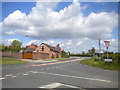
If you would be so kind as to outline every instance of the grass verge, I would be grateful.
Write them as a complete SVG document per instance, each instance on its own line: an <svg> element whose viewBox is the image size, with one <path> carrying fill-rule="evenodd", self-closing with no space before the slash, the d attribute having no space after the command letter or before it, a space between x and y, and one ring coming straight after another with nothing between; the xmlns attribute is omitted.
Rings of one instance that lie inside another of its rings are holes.
<svg viewBox="0 0 120 90"><path fill-rule="evenodd" d="M114 62L114 61L110 63L106 63L103 61L95 61L95 58L89 58L91 59L81 60L80 62L81 64L85 64L90 66L97 67L110 70L120 70L120 65L119 67L118 62Z"/></svg>
<svg viewBox="0 0 120 90"><path fill-rule="evenodd" d="M14 59L6 58L2 58L2 60L0 60L0 64L25 64L30 62L28 61L22 61Z"/></svg>

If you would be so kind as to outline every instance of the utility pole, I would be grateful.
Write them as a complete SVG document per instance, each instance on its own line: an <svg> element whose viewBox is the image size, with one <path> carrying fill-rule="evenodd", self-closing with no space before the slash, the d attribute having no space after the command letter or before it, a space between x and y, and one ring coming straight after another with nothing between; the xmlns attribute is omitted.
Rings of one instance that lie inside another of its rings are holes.
<svg viewBox="0 0 120 90"><path fill-rule="evenodd" d="M99 55L101 58L100 50L101 52L100 41L100 37L99 40ZM100 58L99 59L100 61Z"/></svg>
<svg viewBox="0 0 120 90"><path fill-rule="evenodd" d="M100 49L100 38L99 40L99 51Z"/></svg>

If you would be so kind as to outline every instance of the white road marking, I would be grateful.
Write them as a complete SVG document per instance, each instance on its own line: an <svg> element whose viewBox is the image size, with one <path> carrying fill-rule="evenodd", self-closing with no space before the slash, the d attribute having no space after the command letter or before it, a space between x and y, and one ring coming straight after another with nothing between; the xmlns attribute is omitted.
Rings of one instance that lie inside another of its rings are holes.
<svg viewBox="0 0 120 90"><path fill-rule="evenodd" d="M4 78L0 78L0 80L6 79Z"/></svg>
<svg viewBox="0 0 120 90"><path fill-rule="evenodd" d="M35 71L32 73L40 73L36 71Z"/></svg>
<svg viewBox="0 0 120 90"><path fill-rule="evenodd" d="M50 84L39 87L37 88L47 88L51 89L52 88L56 88L60 86L62 86L62 84L60 83L55 83L57 82Z"/></svg>
<svg viewBox="0 0 120 90"><path fill-rule="evenodd" d="M78 87L70 85L63 84L63 86L66 86L72 88L78 88Z"/></svg>
<svg viewBox="0 0 120 90"><path fill-rule="evenodd" d="M106 82L110 82L112 81L100 79L90 78L85 77L73 76L66 75L53 73L40 72L38 73L47 74L60 76L63 76L72 78L76 78L89 80L99 81Z"/></svg>
<svg viewBox="0 0 120 90"><path fill-rule="evenodd" d="M27 73L22 75L25 75L23 76L29 75Z"/></svg>
<svg viewBox="0 0 120 90"><path fill-rule="evenodd" d="M7 76L5 77L11 76L14 74L9 74L4 76Z"/></svg>
<svg viewBox="0 0 120 90"><path fill-rule="evenodd" d="M39 88L45 88L50 89L57 88L61 86L66 86L72 88L78 88L78 87L70 85L59 83L56 82L46 85L38 87Z"/></svg>

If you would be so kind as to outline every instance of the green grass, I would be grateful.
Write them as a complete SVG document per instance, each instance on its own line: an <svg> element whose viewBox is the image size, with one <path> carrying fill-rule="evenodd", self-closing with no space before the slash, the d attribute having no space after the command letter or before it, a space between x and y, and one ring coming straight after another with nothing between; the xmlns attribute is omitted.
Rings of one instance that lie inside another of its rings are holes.
<svg viewBox="0 0 120 90"><path fill-rule="evenodd" d="M59 59L55 59L45 60L43 61L49 61L60 60L66 60L70 58L57 58Z"/></svg>
<svg viewBox="0 0 120 90"><path fill-rule="evenodd" d="M91 66L105 69L112 70L120 70L120 65L118 65L118 62L114 62L114 61L110 63L106 63L103 61L95 61L95 58L91 58L86 60L81 60L80 62L81 64L85 64Z"/></svg>
<svg viewBox="0 0 120 90"><path fill-rule="evenodd" d="M14 59L6 58L2 58L2 60L0 60L0 64L25 64L30 62L28 61L22 61Z"/></svg>

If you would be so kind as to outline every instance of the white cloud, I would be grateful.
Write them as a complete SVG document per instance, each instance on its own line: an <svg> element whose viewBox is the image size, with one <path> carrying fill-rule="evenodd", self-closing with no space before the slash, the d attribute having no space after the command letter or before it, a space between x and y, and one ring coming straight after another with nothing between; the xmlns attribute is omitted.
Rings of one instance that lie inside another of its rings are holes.
<svg viewBox="0 0 120 90"><path fill-rule="evenodd" d="M22 46L27 46L33 44L39 45L40 44L40 40L32 40L26 44L25 44Z"/></svg>
<svg viewBox="0 0 120 90"><path fill-rule="evenodd" d="M77 43L77 46L81 45L83 42L81 41Z"/></svg>
<svg viewBox="0 0 120 90"><path fill-rule="evenodd" d="M18 39L12 38L14 39L3 39L3 43L6 45L11 45L11 43L15 40L21 41Z"/></svg>
<svg viewBox="0 0 120 90"><path fill-rule="evenodd" d="M3 24L3 34L10 35L19 34L25 36L27 35L28 37L36 39L24 44L23 46L29 45L32 43L39 45L41 42L38 40L44 40L43 42L54 46L58 44L65 50L69 50L68 49L73 52L82 52L83 50L84 49L87 53L87 50L93 47L98 48L98 39L101 38L102 40L109 39L111 40L111 49L113 50L115 50L115 43L117 43L117 40L115 39L111 39L112 37L112 33L114 28L117 27L117 23L118 19L117 14L113 12L101 12L97 13L93 12L89 14L89 15L85 17L83 12L81 11L89 7L86 5L81 7L81 4L74 0L74 3L73 3L67 7L64 8L57 12L58 11L54 11L58 4L58 2L37 2L35 8L34 6L28 15L27 15L19 10L17 10L12 13L5 18L1 24ZM10 44L11 40L10 38L9 40L5 40L7 44ZM103 42L101 40L102 45L100 46L105 49L104 46ZM60 39L58 40L55 39Z"/></svg>
<svg viewBox="0 0 120 90"><path fill-rule="evenodd" d="M90 6L88 4L84 4L86 5L82 6L82 10L84 10L88 8Z"/></svg>
<svg viewBox="0 0 120 90"><path fill-rule="evenodd" d="M41 39L57 39L55 38L62 39L84 38L86 37L92 39L96 39L99 37L103 38L104 39L113 37L111 33L114 27L115 28L117 25L117 14L113 12L108 13L106 12L95 13L93 12L86 17L84 17L82 11L81 13L82 8L80 4L80 3L77 2L73 3L67 7L66 7L58 12L54 11L54 8L56 8L58 3L48 2L37 2L35 7L33 7L31 12L27 15L18 10L17 10L12 13L6 18L4 20L2 23L3 23L3 33L6 34L12 35L14 34L29 35L29 37L35 38L40 40Z"/></svg>

